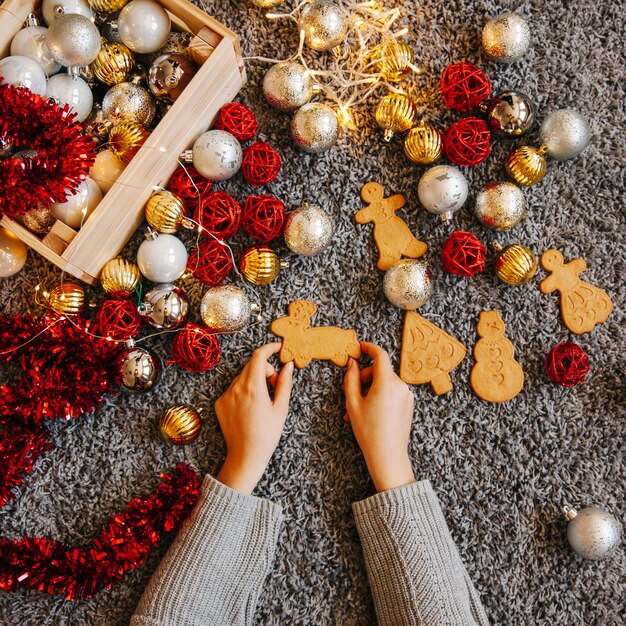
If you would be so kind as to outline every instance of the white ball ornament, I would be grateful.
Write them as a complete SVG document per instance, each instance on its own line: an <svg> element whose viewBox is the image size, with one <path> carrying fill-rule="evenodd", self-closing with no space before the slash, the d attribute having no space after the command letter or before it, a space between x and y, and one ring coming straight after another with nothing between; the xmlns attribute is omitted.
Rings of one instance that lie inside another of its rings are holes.
<svg viewBox="0 0 626 626"><path fill-rule="evenodd" d="M590 130L588 122L579 112L573 109L561 109L550 113L540 127L540 141L546 146L548 154L552 157L559 160L568 160L577 156L583 151L590 141Z"/></svg>
<svg viewBox="0 0 626 626"><path fill-rule="evenodd" d="M90 178L96 182L103 194L107 193L127 166L123 162L114 155L110 150L106 149L98 153L90 172Z"/></svg>
<svg viewBox="0 0 626 626"><path fill-rule="evenodd" d="M439 165L426 170L419 182L418 189L419 200L426 210L434 214L439 215L442 220L447 221L451 219L454 213L464 205L467 199L469 191L467 180L460 170L448 165Z"/></svg>
<svg viewBox="0 0 626 626"><path fill-rule="evenodd" d="M24 56L32 59L39 64L42 69L47 76L53 75L61 70L61 65L54 60L45 41L45 36L47 32L47 28L42 26L29 26L19 31L12 40L10 50L10 54L14 56Z"/></svg>
<svg viewBox="0 0 626 626"><path fill-rule="evenodd" d="M615 549L620 542L622 533L622 527L620 523L613 515L599 507L591 506L578 511L566 505L563 510L569 522L567 528L567 539L572 549L578 554L584 558L597 561L607 558Z"/></svg>
<svg viewBox="0 0 626 626"><path fill-rule="evenodd" d="M43 0L42 7L42 14L45 22L49 25L57 18L67 14L80 14L90 19L94 19L94 14L87 0Z"/></svg>
<svg viewBox="0 0 626 626"><path fill-rule="evenodd" d="M226 131L220 130L211 130L204 133L195 141L191 152L194 168L204 177L213 181L221 181L229 179L237 173L241 166L243 153L240 142L232 135Z"/></svg>
<svg viewBox="0 0 626 626"><path fill-rule="evenodd" d="M146 54L153 53L160 49L167 41L171 28L171 21L169 15L161 5L152 0L131 0L121 11L118 18L118 28L119 36L124 44L135 53Z"/></svg>
<svg viewBox="0 0 626 626"><path fill-rule="evenodd" d="M182 241L173 235L163 234L157 234L151 230L146 236L146 240L141 244L137 253L137 264L143 276L154 283L170 283L178 279L185 271L188 258L188 253Z"/></svg>
<svg viewBox="0 0 626 626"><path fill-rule="evenodd" d="M65 202L61 203L52 203L49 208L52 214L59 220L74 229L79 229L97 206L102 199L102 193L99 187L95 181L88 177L80 184L75 194L72 195L68 194Z"/></svg>
<svg viewBox="0 0 626 626"><path fill-rule="evenodd" d="M57 103L60 108L69 105L71 110L76 113L75 121L82 122L90 115L93 105L93 94L87 83L81 77L73 77L67 74L59 74L51 77L48 81L46 95Z"/></svg>
<svg viewBox="0 0 626 626"><path fill-rule="evenodd" d="M4 278L9 277L19 272L25 264L27 257L27 249L25 244L12 233L4 228L0 228L0 278Z"/></svg>
<svg viewBox="0 0 626 626"><path fill-rule="evenodd" d="M45 36L45 41L54 60L63 66L71 69L84 67L90 64L97 56L101 46L101 40L99 31L91 19L79 14L66 14L52 21Z"/></svg>
<svg viewBox="0 0 626 626"><path fill-rule="evenodd" d="M384 275L383 284L383 291L388 300L397 307L407 310L415 310L427 302L431 295L432 289L432 277L426 261L411 259L401 259L389 268Z"/></svg>
<svg viewBox="0 0 626 626"><path fill-rule="evenodd" d="M28 89L35 94L45 96L47 84L45 73L39 64L31 58L19 55L6 57L0 61L0 84L10 84L15 86L24 87Z"/></svg>

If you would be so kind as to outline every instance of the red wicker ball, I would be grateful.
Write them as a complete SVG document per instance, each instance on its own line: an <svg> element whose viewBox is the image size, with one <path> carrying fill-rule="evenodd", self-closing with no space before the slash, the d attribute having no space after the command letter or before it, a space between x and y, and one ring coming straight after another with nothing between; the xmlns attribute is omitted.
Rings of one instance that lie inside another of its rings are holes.
<svg viewBox="0 0 626 626"><path fill-rule="evenodd" d="M227 131L241 141L252 139L257 134L258 126L254 113L247 107L239 103L232 102L223 106L218 115L214 128Z"/></svg>
<svg viewBox="0 0 626 626"><path fill-rule="evenodd" d="M190 323L177 332L173 341L170 354L173 361L184 369L194 372L207 372L216 366L220 359L220 345L216 335L205 328Z"/></svg>
<svg viewBox="0 0 626 626"><path fill-rule="evenodd" d="M445 104L451 109L462 112L466 112L475 108L491 94L491 86L488 78L482 70L470 63L461 62L446 67L441 78L441 91Z"/></svg>
<svg viewBox="0 0 626 626"><path fill-rule="evenodd" d="M278 175L282 166L282 160L278 152L266 142L255 142L244 150L241 169L245 178L249 184L256 187L267 184L274 180Z"/></svg>
<svg viewBox="0 0 626 626"><path fill-rule="evenodd" d="M180 198L189 209L195 209L200 201L202 196L210 191L213 182L205 178L192 166L186 166L180 167L172 174L168 184L168 190Z"/></svg>
<svg viewBox="0 0 626 626"><path fill-rule="evenodd" d="M210 286L217 286L224 280L233 265L233 260L229 250L226 246L211 238L200 244L189 256L187 267L193 277L203 284Z"/></svg>
<svg viewBox="0 0 626 626"><path fill-rule="evenodd" d="M569 387L577 385L583 382L590 370L590 363L588 355L584 352L580 346L572 342L562 342L554 347L548 354L545 359L545 368L549 378L554 382L565 387Z"/></svg>
<svg viewBox="0 0 626 626"><path fill-rule="evenodd" d="M281 235L286 217L286 211L284 203L279 199L273 196L266 194L248 196L244 204L242 219L242 226L245 232L256 239L263 242L268 242Z"/></svg>
<svg viewBox="0 0 626 626"><path fill-rule="evenodd" d="M473 166L485 160L490 152L490 144L491 134L485 121L475 117L466 117L451 125L444 135L444 145L447 158L452 162L461 166Z"/></svg>
<svg viewBox="0 0 626 626"><path fill-rule="evenodd" d="M450 235L442 247L442 265L447 272L461 276L470 277L482 272L485 266L486 248L473 233L462 231L454 231Z"/></svg>
<svg viewBox="0 0 626 626"><path fill-rule="evenodd" d="M97 334L110 338L116 341L124 341L135 338L141 330L142 320L136 305L133 301L126 299L111 299L104 302L96 315L97 325Z"/></svg>
<svg viewBox="0 0 626 626"><path fill-rule="evenodd" d="M195 211L194 216L195 221L201 225L203 229L216 236L222 239L226 239L236 234L240 227L242 210L240 204L226 192L221 191L205 193L201 198L200 202Z"/></svg>

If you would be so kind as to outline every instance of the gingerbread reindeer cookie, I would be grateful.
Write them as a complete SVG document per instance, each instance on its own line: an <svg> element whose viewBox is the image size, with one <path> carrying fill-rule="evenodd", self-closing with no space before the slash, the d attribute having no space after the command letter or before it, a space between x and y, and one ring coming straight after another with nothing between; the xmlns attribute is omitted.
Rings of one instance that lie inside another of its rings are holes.
<svg viewBox="0 0 626 626"><path fill-rule="evenodd" d="M318 308L312 301L298 300L290 303L288 307L288 316L276 319L270 325L270 331L284 340L278 357L283 364L293 360L296 367L303 368L313 359L328 360L340 366L346 366L349 357L357 358L361 357L361 349L354 329L343 329L336 327L310 327L310 320Z"/></svg>
<svg viewBox="0 0 626 626"><path fill-rule="evenodd" d="M589 332L598 324L605 322L613 309L613 305L609 296L602 290L580 279L579 274L586 269L586 261L579 257L565 264L563 255L555 249L549 249L542 254L541 261L543 268L550 272L549 276L542 280L539 286L541 292L545 294L553 293L557 289L560 293L560 303L562 319L566 327L574 333L579 334Z"/></svg>
<svg viewBox="0 0 626 626"><path fill-rule="evenodd" d="M374 237L379 253L378 268L384 271L388 269L403 257L418 258L425 254L428 246L414 236L405 221L394 213L405 204L405 199L402 195L398 194L385 198L383 186L374 182L368 182L361 188L361 199L369 204L355 213L355 221L360 224L374 222Z"/></svg>

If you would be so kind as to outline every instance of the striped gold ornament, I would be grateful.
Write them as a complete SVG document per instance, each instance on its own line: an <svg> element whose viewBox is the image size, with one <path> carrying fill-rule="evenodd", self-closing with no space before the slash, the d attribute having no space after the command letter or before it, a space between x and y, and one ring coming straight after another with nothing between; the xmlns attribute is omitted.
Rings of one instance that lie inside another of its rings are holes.
<svg viewBox="0 0 626 626"><path fill-rule="evenodd" d="M163 234L172 234L178 231L182 227L193 229L193 224L185 217L185 207L182 201L179 197L167 190L160 190L152 195L146 204L145 213L146 220L151 227Z"/></svg>
<svg viewBox="0 0 626 626"><path fill-rule="evenodd" d="M443 151L443 141L441 132L431 125L421 120L419 124L410 130L405 140L404 147L406 156L412 161L421 165L428 165L436 162L441 158Z"/></svg>
<svg viewBox="0 0 626 626"><path fill-rule="evenodd" d="M58 314L68 316L74 316L80 314L85 310L86 304L85 292L81 286L75 283L66 282L53 288L48 297L48 301L50 308Z"/></svg>
<svg viewBox="0 0 626 626"><path fill-rule="evenodd" d="M389 82L399 82L408 76L412 69L411 67L414 57L412 49L404 42L395 40L391 40L383 44L376 49L374 56L375 61L374 66L377 71Z"/></svg>
<svg viewBox="0 0 626 626"><path fill-rule="evenodd" d="M376 108L375 115L376 121L380 128L384 130L384 140L389 142L395 133L407 131L414 125L417 115L417 108L414 102L407 95L399 93L392 93L383 97Z"/></svg>
<svg viewBox="0 0 626 626"><path fill-rule="evenodd" d="M163 437L170 442L176 445L184 445L192 442L199 436L202 424L199 411L187 404L178 404L170 407L165 411L160 421L160 431Z"/></svg>
<svg viewBox="0 0 626 626"><path fill-rule="evenodd" d="M248 248L243 253L239 261L239 269L247 280L253 284L260 285L267 284L273 281L278 275L281 269L289 267L289 264L285 261L281 261L275 251L267 245L259 244Z"/></svg>
<svg viewBox="0 0 626 626"><path fill-rule="evenodd" d="M101 272L100 277L101 284L103 288L107 293L115 298L120 298L129 297L135 290L141 279L140 271L138 266L120 256L118 256L105 264Z"/></svg>
<svg viewBox="0 0 626 626"><path fill-rule="evenodd" d="M133 55L129 48L122 43L110 42L103 40L101 47L95 59L91 64L91 69L98 80L106 85L111 86L127 81L131 75L135 65L135 60Z"/></svg>
<svg viewBox="0 0 626 626"><path fill-rule="evenodd" d="M507 172L512 179L520 185L525 186L531 186L541 181L546 172L547 166L545 155L547 150L545 146L538 148L530 146L521 146L511 153L507 158L506 167Z"/></svg>
<svg viewBox="0 0 626 626"><path fill-rule="evenodd" d="M496 274L501 281L509 285L516 286L522 285L532 279L536 272L538 267L536 257L530 249L520 244L512 244L503 249L495 244L494 247L498 253L495 263L495 270Z"/></svg>
<svg viewBox="0 0 626 626"><path fill-rule="evenodd" d="M140 124L131 121L127 121L115 125L111 130L109 136L109 148L114 155L127 165L139 150L148 137L150 132Z"/></svg>
<svg viewBox="0 0 626 626"><path fill-rule="evenodd" d="M121 10L130 0L89 0L89 3L92 9L95 11L103 13L113 13Z"/></svg>

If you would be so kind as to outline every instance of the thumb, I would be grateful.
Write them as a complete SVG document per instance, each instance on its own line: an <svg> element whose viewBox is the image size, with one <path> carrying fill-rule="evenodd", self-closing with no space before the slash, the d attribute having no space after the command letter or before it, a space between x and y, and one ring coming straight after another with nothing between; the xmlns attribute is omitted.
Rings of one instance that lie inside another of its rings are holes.
<svg viewBox="0 0 626 626"><path fill-rule="evenodd" d="M344 379L344 383L343 387L346 398L346 406L348 410L361 400L361 384L359 367L354 359L350 358Z"/></svg>
<svg viewBox="0 0 626 626"><path fill-rule="evenodd" d="M286 410L288 409L293 383L293 378L294 364L292 360L283 367L277 377L275 386L274 399L274 404L277 405Z"/></svg>

